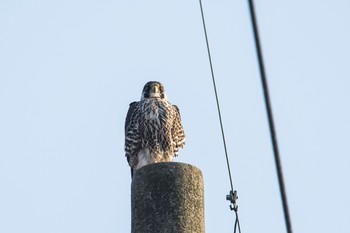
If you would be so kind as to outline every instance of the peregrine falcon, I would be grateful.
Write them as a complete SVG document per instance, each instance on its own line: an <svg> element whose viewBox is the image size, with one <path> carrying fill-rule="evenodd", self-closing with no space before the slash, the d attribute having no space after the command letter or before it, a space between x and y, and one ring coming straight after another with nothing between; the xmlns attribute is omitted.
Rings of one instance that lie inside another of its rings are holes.
<svg viewBox="0 0 350 233"><path fill-rule="evenodd" d="M168 162L172 161L174 156L177 157L179 147L183 148L185 144L185 135L181 120L179 109L176 105L172 105L168 100L162 84L156 81L151 81L146 83L142 91L141 100L130 104L125 123L125 151L128 163L131 168L131 175L133 176L134 171L148 164L160 162Z"/></svg>

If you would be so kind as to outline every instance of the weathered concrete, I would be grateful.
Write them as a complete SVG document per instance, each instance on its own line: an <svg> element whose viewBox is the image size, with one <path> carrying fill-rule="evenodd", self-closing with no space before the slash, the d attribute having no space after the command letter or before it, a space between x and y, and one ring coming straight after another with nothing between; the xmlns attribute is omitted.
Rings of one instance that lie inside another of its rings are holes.
<svg viewBox="0 0 350 233"><path fill-rule="evenodd" d="M205 233L204 214L204 192L203 177L201 172L197 167L182 163L168 162L170 163L159 163L148 165L140 169L135 172L131 186L131 191L132 225L131 233Z"/></svg>

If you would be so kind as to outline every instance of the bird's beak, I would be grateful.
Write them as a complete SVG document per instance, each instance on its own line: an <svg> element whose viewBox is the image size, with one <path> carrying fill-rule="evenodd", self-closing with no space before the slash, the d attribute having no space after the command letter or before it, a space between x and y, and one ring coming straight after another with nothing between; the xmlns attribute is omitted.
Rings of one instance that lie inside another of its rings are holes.
<svg viewBox="0 0 350 233"><path fill-rule="evenodd" d="M160 89L159 89L158 85L154 85L154 87L153 85L151 89L152 93L160 93Z"/></svg>

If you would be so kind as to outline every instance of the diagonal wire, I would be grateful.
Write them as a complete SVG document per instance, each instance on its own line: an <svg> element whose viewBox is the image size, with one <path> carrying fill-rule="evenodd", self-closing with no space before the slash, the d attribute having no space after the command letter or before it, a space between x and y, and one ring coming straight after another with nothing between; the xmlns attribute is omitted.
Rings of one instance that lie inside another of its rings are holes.
<svg viewBox="0 0 350 233"><path fill-rule="evenodd" d="M236 215L236 220L234 226L234 233L236 233L237 225L238 227L239 232L241 232L239 220L238 215L238 207L235 202L237 198L236 191L232 191L234 190L231 172L229 159L227 149L222 118L221 114L219 101L218 94L216 86L214 71L213 66L210 50L209 42L207 33L205 20L203 8L201 0L199 0L200 7L202 20L204 31L206 43L208 56L210 65L212 79L216 100L217 110L218 112L221 130L222 137L225 153L228 172L230 182L231 190L230 194L226 199L231 201L232 205L231 207L230 205L231 210L234 210Z"/></svg>
<svg viewBox="0 0 350 233"><path fill-rule="evenodd" d="M249 4L249 8L250 12L253 29L256 48L261 78L263 89L266 108L267 112L270 131L271 140L272 142L275 161L278 179L281 197L282 201L286 227L288 233L292 233L292 227L288 207L286 191L283 178L282 169L279 152L276 133L274 123L273 116L269 94L266 75L264 65L262 52L260 42L257 22L255 12L253 0L248 0Z"/></svg>
<svg viewBox="0 0 350 233"><path fill-rule="evenodd" d="M230 166L227 149L223 125L219 102L217 89L216 86L214 71L212 62L209 44L206 27L204 16L204 14L201 0L199 0L202 18L202 20L205 36L207 48L208 56L210 65L212 80L214 88L216 100L217 109L219 117L221 130L224 147L226 158L227 167L229 175L231 190L234 190L233 185Z"/></svg>
<svg viewBox="0 0 350 233"><path fill-rule="evenodd" d="M238 227L239 232L241 232L240 224L238 215L238 211L235 211L236 217L236 219L234 229L234 233L236 233L237 225Z"/></svg>

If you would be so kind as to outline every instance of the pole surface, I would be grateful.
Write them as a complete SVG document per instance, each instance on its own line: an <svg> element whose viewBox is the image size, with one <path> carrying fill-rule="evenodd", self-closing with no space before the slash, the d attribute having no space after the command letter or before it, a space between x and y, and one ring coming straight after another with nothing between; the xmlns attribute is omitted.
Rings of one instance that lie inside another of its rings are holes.
<svg viewBox="0 0 350 233"><path fill-rule="evenodd" d="M131 186L131 201L132 225L131 233L205 233L204 214L204 192L203 177L201 171L197 168L188 164L172 162L158 163L145 166L135 172Z"/></svg>

